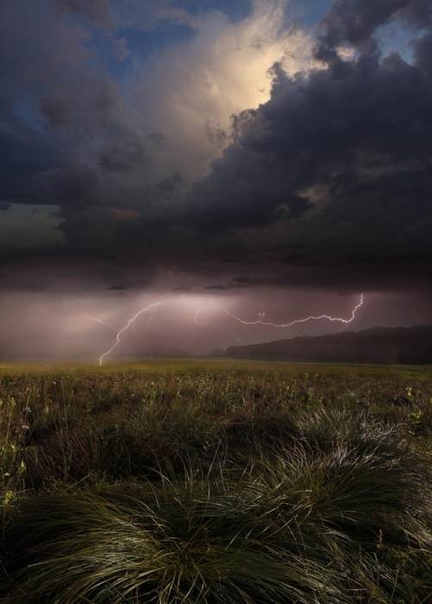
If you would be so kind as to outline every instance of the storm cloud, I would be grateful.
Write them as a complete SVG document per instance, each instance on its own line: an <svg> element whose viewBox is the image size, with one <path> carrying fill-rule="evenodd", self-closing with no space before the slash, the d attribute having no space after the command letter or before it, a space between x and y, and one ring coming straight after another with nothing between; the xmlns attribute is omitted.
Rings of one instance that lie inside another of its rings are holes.
<svg viewBox="0 0 432 604"><path fill-rule="evenodd" d="M145 2L118 0L99 0L90 3L79 0L42 0L37 6L29 0L6 0L0 7L0 122L0 148L1 168L0 199L4 203L53 204L60 206L62 219L59 226L71 250L91 251L100 255L122 252L122 246L137 247L156 226L163 231L184 220L189 203L185 195L192 181L208 171L209 164L230 142L230 116L265 99L272 80L265 73L275 60L284 60L286 69L293 71L299 60L293 54L294 46L301 47L306 37L284 29L285 0L273 0L265 5L256 2L251 13L232 21L209 2L207 13L202 3L179 4L169 0ZM173 48L162 49L155 58L140 59L121 32L132 31L144 36L166 26L177 27L179 37Z"/></svg>
<svg viewBox="0 0 432 604"><path fill-rule="evenodd" d="M315 49L316 56L321 59L334 61L337 56L337 49L346 45L352 46L363 49L373 46L374 37L380 27L393 20L420 30L429 27L432 23L432 9L428 0L379 0L375 2L371 0L335 0L319 27L318 42Z"/></svg>
<svg viewBox="0 0 432 604"><path fill-rule="evenodd" d="M69 211L75 205L80 209L82 205L124 207L145 206L150 195L154 201L158 183L151 176L151 156L162 137L144 120L137 119L127 93L112 71L128 54L127 42L116 34L139 11L140 19L134 27L153 29L161 20L179 20L184 11L177 9L170 3L149 2L143 10L139 10L140 3L102 0L89 3L78 0L42 0L36 4L28 0L7 0L0 5L0 120L3 125L0 132L0 156L3 160L0 198L27 203L59 203Z"/></svg>
<svg viewBox="0 0 432 604"><path fill-rule="evenodd" d="M269 257L316 264L387 263L430 266L432 259L432 211L432 80L431 5L422 1L378 2L340 0L335 2L319 27L314 56L321 61L314 69L291 76L276 64L271 99L255 110L244 112L236 118L234 143L213 163L211 173L193 187L192 219L208 230L240 229L243 237ZM380 49L380 27L396 19L411 37L413 55L411 61L396 53L387 54Z"/></svg>
<svg viewBox="0 0 432 604"><path fill-rule="evenodd" d="M59 208L58 228L64 239L62 247L42 251L41 263L51 256L84 266L87 261L111 261L132 269L126 281L134 282L141 268L154 276L158 267L195 275L207 288L224 290L249 289L262 285L262 271L272 275L274 286L291 281L369 288L385 281L390 288L419 275L418 284L430 280L432 257L432 7L427 0L335 0L316 29L307 31L290 20L286 1L241 3L243 9L231 18L213 2L72 0L5 0L0 7L0 202L5 208L12 204L51 204ZM141 57L134 36L157 34L163 42L165 28L175 28L176 41ZM382 34L390 23L400 28L410 52L387 51ZM11 248L6 261L26 262L26 253ZM115 287L123 280L118 276L105 287Z"/></svg>

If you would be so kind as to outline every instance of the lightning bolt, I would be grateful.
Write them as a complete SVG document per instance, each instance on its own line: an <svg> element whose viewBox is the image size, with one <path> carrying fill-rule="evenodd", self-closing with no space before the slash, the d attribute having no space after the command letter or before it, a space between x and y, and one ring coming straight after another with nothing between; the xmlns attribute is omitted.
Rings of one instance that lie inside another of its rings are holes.
<svg viewBox="0 0 432 604"><path fill-rule="evenodd" d="M227 315L241 324L249 326L263 325L278 328L288 328L297 324L301 324L313 321L318 321L325 320L331 322L338 322L347 325L353 322L358 312L365 302L363 292L358 302L351 311L351 315L347 318L331 316L326 314L316 315L312 315L299 319L295 319L287 323L276 323L265 319L265 313L258 313L259 319L251 321L245 320L221 306L222 311ZM125 325L117 332L115 340L111 347L99 357L99 365L102 366L105 358L109 356L117 347L120 343L123 335L137 320L143 314L153 310L153 312L150 316L151 320L155 311L164 301L161 300L141 309L127 321ZM208 325L201 320L201 303L194 314L194 321L196 325ZM95 317L87 317L90 319L113 327L113 325Z"/></svg>
<svg viewBox="0 0 432 604"><path fill-rule="evenodd" d="M103 325L106 325L111 327L115 327L113 324L96 317L88 316L87 318L92 321L97 322Z"/></svg>
<svg viewBox="0 0 432 604"><path fill-rule="evenodd" d="M198 307L195 312L194 317L194 321L195 325L200 325L201 323L200 317L201 311L201 304L199 304Z"/></svg>
<svg viewBox="0 0 432 604"><path fill-rule="evenodd" d="M222 307L223 311L229 316L244 325L254 326L257 325L269 326L279 328L288 328L297 324L306 323L312 321L317 321L326 320L332 322L338 322L346 325L353 322L359 310L364 304L364 294L362 293L358 302L353 309L349 318L335 317L327 314L317 315L311 315L305 318L297 319L287 323L275 323L264 319L265 313L259 313L259 319L252 321L248 321L241 318L226 309L227 308Z"/></svg>
<svg viewBox="0 0 432 604"><path fill-rule="evenodd" d="M120 343L123 335L135 322L141 315L147 312L160 306L162 302L158 300L158 302L150 304L150 305L140 310L131 318L127 322L121 329L117 332L115 341L113 345L104 353L100 356L99 361L99 365L102 366L105 358L109 356L117 347Z"/></svg>
<svg viewBox="0 0 432 604"><path fill-rule="evenodd" d="M201 318L202 310L202 304L199 304L199 305L194 314L194 324L198 326L206 326L208 325L207 321L205 321Z"/></svg>

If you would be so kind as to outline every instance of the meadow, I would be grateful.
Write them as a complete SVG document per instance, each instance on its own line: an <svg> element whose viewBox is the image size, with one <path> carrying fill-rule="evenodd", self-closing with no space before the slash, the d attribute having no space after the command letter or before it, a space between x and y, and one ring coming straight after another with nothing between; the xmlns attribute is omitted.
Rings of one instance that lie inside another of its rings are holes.
<svg viewBox="0 0 432 604"><path fill-rule="evenodd" d="M0 491L1 513L0 567L0 602L11 604L139 603L160 604L414 604L432 602L432 366L369 366L251 362L218 359L115 364L98 367L78 365L0 365Z"/></svg>

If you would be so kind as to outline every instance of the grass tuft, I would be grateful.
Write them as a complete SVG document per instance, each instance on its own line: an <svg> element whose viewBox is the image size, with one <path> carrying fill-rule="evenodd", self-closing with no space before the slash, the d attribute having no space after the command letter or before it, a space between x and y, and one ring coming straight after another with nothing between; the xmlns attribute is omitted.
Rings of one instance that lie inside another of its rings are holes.
<svg viewBox="0 0 432 604"><path fill-rule="evenodd" d="M432 594L432 504L431 417L432 381L427 371L408 369L402 376L367 367L356 373L350 368L309 369L265 366L254 371L218 366L168 364L162 368L106 369L89 374L77 369L61 375L12 373L0 380L0 492L1 496L0 601L5 604L145 603L168 604L425 604Z"/></svg>

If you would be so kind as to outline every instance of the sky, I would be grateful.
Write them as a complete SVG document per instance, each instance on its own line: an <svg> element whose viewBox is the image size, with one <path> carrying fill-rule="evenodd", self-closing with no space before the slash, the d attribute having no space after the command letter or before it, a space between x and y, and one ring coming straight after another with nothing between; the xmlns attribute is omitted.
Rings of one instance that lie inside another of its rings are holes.
<svg viewBox="0 0 432 604"><path fill-rule="evenodd" d="M98 358L115 343L116 333L141 310L150 306L123 335L112 355L137 355L159 350L183 350L196 354L234 345L371 327L432 323L432 5L429 0L39 0L2 0L0 7L0 358ZM350 323L315 320L286 327L275 327L311 315L350 318L363 293L364 303Z"/></svg>

